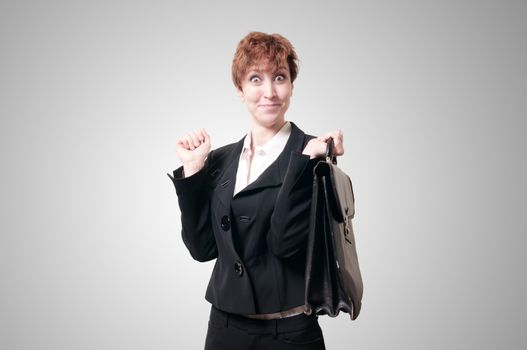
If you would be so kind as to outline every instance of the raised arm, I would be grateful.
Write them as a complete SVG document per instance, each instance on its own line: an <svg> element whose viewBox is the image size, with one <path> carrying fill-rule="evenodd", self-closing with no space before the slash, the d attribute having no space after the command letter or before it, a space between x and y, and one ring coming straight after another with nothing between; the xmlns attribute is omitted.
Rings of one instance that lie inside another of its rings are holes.
<svg viewBox="0 0 527 350"><path fill-rule="evenodd" d="M213 158L213 151L209 152L211 147L210 138L204 128L192 133L188 133L177 141L176 146L177 154L183 165L174 171L172 175L168 174L174 184L178 197L178 201L181 213L182 231L182 239L193 258L199 261L208 261L217 257L217 248L211 225L210 214L210 189L207 176L209 166Z"/></svg>

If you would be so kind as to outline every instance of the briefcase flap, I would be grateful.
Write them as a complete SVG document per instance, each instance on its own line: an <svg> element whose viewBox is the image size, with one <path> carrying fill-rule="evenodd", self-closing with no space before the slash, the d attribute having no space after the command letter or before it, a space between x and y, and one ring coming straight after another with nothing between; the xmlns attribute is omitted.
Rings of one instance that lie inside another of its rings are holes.
<svg viewBox="0 0 527 350"><path fill-rule="evenodd" d="M354 201L354 197L351 180L338 166L330 163L321 161L314 167L314 172L316 176L326 182L326 187L328 190L328 199L332 214L337 222L341 223L354 217L355 212Z"/></svg>

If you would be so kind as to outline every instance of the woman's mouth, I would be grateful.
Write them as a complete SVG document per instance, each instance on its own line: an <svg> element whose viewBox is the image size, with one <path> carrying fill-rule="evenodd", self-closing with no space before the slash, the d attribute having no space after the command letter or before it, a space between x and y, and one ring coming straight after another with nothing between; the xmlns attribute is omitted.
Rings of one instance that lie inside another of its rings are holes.
<svg viewBox="0 0 527 350"><path fill-rule="evenodd" d="M268 109L266 108L274 108L279 107L282 105L280 104L261 104L260 107Z"/></svg>

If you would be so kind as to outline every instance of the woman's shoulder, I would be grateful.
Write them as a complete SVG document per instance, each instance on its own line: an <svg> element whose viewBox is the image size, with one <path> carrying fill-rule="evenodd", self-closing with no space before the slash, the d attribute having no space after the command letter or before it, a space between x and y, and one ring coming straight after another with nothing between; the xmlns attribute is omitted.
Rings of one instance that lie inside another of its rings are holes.
<svg viewBox="0 0 527 350"><path fill-rule="evenodd" d="M225 145L221 146L218 148L214 149L214 152L217 154L230 154L236 147L242 141L238 141Z"/></svg>
<svg viewBox="0 0 527 350"><path fill-rule="evenodd" d="M227 156L232 154L232 152L236 150L237 146L243 145L243 138L242 140L231 143L226 145L220 146L220 147L213 150L213 151L216 155L217 156Z"/></svg>
<svg viewBox="0 0 527 350"><path fill-rule="evenodd" d="M292 133L297 133L298 135L302 135L304 139L303 146L305 147L309 140L310 140L317 137L304 132L297 124L291 121L292 131Z"/></svg>
<svg viewBox="0 0 527 350"><path fill-rule="evenodd" d="M215 164L224 162L234 155L234 154L239 147L241 152L241 145L243 145L243 138L242 140L225 145L210 151L208 158L210 158L211 163L215 163Z"/></svg>

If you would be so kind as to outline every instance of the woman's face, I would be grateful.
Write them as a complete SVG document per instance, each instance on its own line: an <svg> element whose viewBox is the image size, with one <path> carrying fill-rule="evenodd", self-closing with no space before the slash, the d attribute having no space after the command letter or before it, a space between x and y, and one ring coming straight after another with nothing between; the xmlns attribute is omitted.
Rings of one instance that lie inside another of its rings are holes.
<svg viewBox="0 0 527 350"><path fill-rule="evenodd" d="M242 89L237 92L246 105L255 123L265 127L271 127L278 124L282 124L285 119L285 113L288 109L293 88L290 77L288 65L285 65L274 70L267 64L264 64L251 67L243 77L241 83Z"/></svg>

